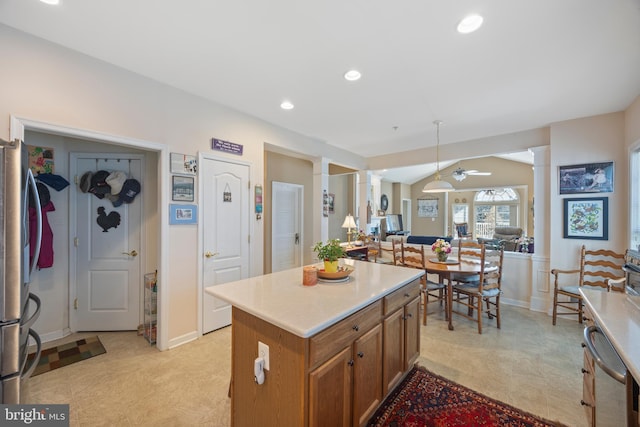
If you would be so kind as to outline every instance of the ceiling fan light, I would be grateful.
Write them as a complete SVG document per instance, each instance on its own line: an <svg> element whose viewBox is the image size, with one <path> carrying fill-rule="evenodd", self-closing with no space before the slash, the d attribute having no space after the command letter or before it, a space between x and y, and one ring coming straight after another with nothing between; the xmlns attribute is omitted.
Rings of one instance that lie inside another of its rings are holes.
<svg viewBox="0 0 640 427"><path fill-rule="evenodd" d="M454 191L453 186L449 182L438 179L430 182L425 185L422 192L429 193L437 193Z"/></svg>
<svg viewBox="0 0 640 427"><path fill-rule="evenodd" d="M455 180L459 182L463 181L466 177L466 174L464 173L455 173L452 175Z"/></svg>

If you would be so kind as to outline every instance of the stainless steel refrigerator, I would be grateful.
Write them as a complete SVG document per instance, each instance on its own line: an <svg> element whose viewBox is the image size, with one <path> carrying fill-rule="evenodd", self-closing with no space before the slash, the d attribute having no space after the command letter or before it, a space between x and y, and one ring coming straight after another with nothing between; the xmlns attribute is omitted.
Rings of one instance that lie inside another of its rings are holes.
<svg viewBox="0 0 640 427"><path fill-rule="evenodd" d="M38 334L31 329L40 312L40 299L29 291L29 283L39 256L42 230L42 217L35 179L28 165L28 157L24 143L18 140L7 142L0 140L0 310L0 404L15 404L20 403L21 382L26 380L36 367L40 357L41 343ZM27 367L29 336L36 343L36 356ZM29 197L33 200L32 215L34 219L30 225L29 210Z"/></svg>

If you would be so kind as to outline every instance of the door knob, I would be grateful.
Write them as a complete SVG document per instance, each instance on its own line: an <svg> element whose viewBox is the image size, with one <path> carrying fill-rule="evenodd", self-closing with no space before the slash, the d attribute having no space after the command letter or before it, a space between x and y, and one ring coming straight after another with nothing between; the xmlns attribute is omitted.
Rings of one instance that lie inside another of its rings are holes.
<svg viewBox="0 0 640 427"><path fill-rule="evenodd" d="M138 254L136 250L133 250L129 252L123 252L122 254L128 255L129 256L136 257Z"/></svg>
<svg viewBox="0 0 640 427"><path fill-rule="evenodd" d="M210 258L215 256L219 254L220 253L216 252L213 253L209 251L208 250L205 254L206 259L207 258Z"/></svg>

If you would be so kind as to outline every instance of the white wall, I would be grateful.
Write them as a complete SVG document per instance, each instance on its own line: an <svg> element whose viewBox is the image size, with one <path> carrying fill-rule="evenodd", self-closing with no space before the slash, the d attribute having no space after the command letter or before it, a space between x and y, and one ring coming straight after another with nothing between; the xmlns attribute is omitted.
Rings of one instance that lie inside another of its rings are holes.
<svg viewBox="0 0 640 427"><path fill-rule="evenodd" d="M9 139L9 116L13 115L30 120L125 137L165 145L169 151L194 155L201 151L209 152L212 136L244 145L243 161L251 162L251 184L263 184L263 146L265 142L314 156L340 159L342 164L364 165L364 160L358 156L301 135L297 134L157 82L4 26L0 24L0 50L6 63L0 70L0 138ZM168 276L159 278L160 285L165 287L168 312L168 346L197 331L198 245L197 227L159 225L168 231ZM263 270L263 224L252 217L252 234L251 275L261 274ZM215 152L222 157L239 158ZM165 200L170 200L170 194L164 194Z"/></svg>

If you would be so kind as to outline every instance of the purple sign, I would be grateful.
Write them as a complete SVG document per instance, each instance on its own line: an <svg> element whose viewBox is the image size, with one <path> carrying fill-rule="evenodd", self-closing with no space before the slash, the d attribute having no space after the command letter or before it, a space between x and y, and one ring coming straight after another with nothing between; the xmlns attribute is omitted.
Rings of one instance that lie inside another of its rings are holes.
<svg viewBox="0 0 640 427"><path fill-rule="evenodd" d="M214 138L212 138L212 149L226 152L238 155L243 155L243 145Z"/></svg>

